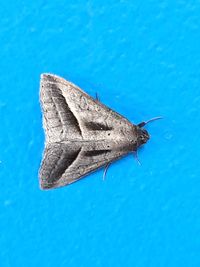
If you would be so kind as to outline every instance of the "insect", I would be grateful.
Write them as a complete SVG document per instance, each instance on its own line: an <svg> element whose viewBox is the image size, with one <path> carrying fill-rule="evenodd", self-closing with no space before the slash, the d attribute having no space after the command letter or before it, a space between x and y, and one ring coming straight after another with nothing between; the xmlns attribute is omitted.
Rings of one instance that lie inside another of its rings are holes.
<svg viewBox="0 0 200 267"><path fill-rule="evenodd" d="M146 143L150 137L147 131L143 128L147 122L143 122L137 125L132 124L124 117L109 108L87 94L74 84L59 77L51 74L42 74L40 86L40 100L43 113L43 124L46 138L43 158L39 173L40 179L40 185L42 189L50 189L68 185L80 179L91 172L103 166L107 166L112 162L127 154L127 153L137 151L138 147ZM158 117L151 120L160 119Z"/></svg>

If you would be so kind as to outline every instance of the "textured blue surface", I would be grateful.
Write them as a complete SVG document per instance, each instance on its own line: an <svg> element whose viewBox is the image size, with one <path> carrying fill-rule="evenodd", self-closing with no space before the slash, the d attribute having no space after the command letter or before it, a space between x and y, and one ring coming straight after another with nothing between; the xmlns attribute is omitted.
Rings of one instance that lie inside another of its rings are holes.
<svg viewBox="0 0 200 267"><path fill-rule="evenodd" d="M199 140L200 100L200 2L184 0L119 1L115 0L39 1L8 0L1 1L0 18L0 148L0 267L37 266L134 266L139 267L172 266L200 266L200 171L199 156L200 144ZM131 155L109 167L106 181L102 181L103 169L68 187L51 191L40 191L37 177L44 143L44 136L41 124L41 115L38 96L39 88L39 77L42 72L54 73L72 81L92 95L98 92L101 101L136 123L160 115L164 116L164 120L155 122L147 127L152 137L150 141L138 154L143 165L139 167Z"/></svg>

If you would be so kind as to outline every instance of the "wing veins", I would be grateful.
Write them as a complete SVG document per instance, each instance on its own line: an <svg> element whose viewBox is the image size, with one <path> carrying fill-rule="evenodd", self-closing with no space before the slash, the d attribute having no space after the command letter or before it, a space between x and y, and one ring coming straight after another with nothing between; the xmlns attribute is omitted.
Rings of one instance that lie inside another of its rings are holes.
<svg viewBox="0 0 200 267"><path fill-rule="evenodd" d="M62 91L56 86L52 86L53 88L51 89L56 89L60 95L59 97L55 96L52 95L52 90L51 93L51 97L53 104L54 105L60 122L62 127L62 130L64 130L65 120L63 120L61 113L66 114L66 113L70 113L71 121L72 119L73 123L78 127L76 127L82 137L82 133L80 125L76 117L72 111L71 110L67 102L66 98L62 95ZM65 111L60 111L59 108L58 104L56 103L55 99L62 100L64 102L65 106ZM54 85L53 82L52 85Z"/></svg>
<svg viewBox="0 0 200 267"><path fill-rule="evenodd" d="M53 173L56 169L62 171L59 171L59 175L56 175L57 179L51 179L53 180L47 183L48 185L52 185L56 182L60 180L58 179L61 179L63 174L71 167L76 160L81 151L81 147L77 152L73 154L75 157L67 167L66 169L64 166L61 168L62 165L64 165L62 161L63 161L63 155L67 152L63 149L62 148L62 152L59 158L59 159L53 168L50 173L50 177L51 177ZM67 160L69 160L68 158L64 160L64 162L65 164Z"/></svg>

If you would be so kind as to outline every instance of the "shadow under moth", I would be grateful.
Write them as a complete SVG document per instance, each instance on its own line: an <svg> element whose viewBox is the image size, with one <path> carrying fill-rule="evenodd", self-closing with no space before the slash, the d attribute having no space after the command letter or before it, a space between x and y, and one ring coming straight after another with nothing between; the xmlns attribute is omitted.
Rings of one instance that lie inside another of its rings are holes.
<svg viewBox="0 0 200 267"><path fill-rule="evenodd" d="M149 135L147 131L143 128L147 122L143 122L137 125L132 124L127 119L90 96L72 83L52 74L42 74L40 85L40 100L43 113L43 124L46 138L43 158L39 173L40 179L40 185L42 189L50 189L68 185L79 180L86 175L95 170L104 166L108 166L112 162L127 154L127 153L136 151L142 145L148 141Z"/></svg>

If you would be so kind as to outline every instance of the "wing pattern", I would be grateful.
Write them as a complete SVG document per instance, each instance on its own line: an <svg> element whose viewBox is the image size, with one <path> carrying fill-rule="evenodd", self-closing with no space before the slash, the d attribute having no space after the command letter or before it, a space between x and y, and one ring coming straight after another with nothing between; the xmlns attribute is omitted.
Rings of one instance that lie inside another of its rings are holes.
<svg viewBox="0 0 200 267"><path fill-rule="evenodd" d="M105 166L109 162L113 161L128 153L128 148L125 153L125 151L113 149L106 149L97 145L96 143L92 142L93 143L82 144L82 146L77 143L70 143L66 144L62 143L57 143L49 144L46 148L43 161L40 172L41 182L41 187L44 189L54 188L70 184L78 180L89 173L99 168Z"/></svg>
<svg viewBox="0 0 200 267"><path fill-rule="evenodd" d="M45 131L46 139L44 155L39 174L40 180L41 188L45 189L54 188L70 184L78 180L89 173L126 154L132 149L129 145L129 139L131 135L133 139L134 126L125 118L94 99L88 95L75 85L57 76L49 74L43 74L41 78L40 93L40 98L43 114L43 124Z"/></svg>
<svg viewBox="0 0 200 267"><path fill-rule="evenodd" d="M43 113L43 123L46 134L47 142L57 142L65 140L73 135L75 139L82 139L81 130L78 122L72 111L70 109L58 85L50 80L49 81L45 75L41 82L41 87L40 96Z"/></svg>

